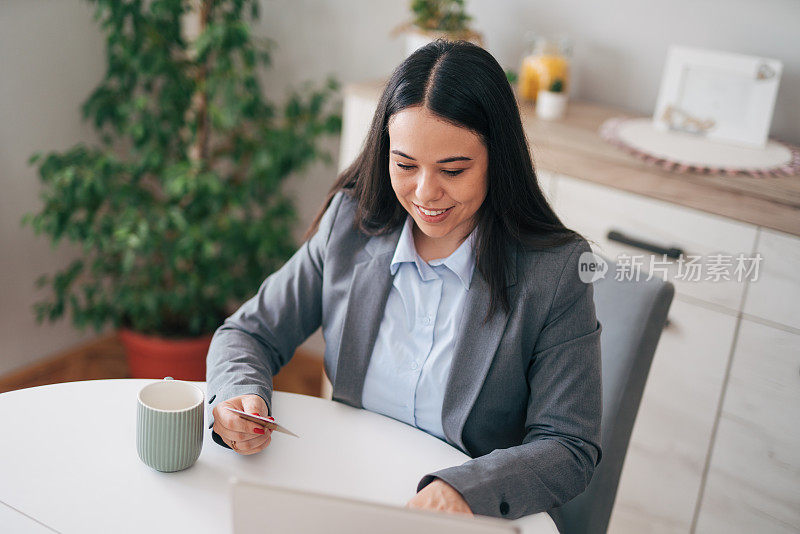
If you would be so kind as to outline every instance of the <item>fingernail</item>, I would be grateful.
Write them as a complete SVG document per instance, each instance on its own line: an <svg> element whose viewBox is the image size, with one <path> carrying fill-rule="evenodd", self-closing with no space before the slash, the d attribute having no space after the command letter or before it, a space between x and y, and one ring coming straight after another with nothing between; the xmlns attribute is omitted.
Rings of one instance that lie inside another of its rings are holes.
<svg viewBox="0 0 800 534"><path fill-rule="evenodd" d="M260 415L256 412L252 412L254 413L251 413L251 415L255 415L258 416Z"/></svg>
<svg viewBox="0 0 800 534"><path fill-rule="evenodd" d="M265 433L264 429L260 428L254 428L254 432L258 434L265 434Z"/></svg>

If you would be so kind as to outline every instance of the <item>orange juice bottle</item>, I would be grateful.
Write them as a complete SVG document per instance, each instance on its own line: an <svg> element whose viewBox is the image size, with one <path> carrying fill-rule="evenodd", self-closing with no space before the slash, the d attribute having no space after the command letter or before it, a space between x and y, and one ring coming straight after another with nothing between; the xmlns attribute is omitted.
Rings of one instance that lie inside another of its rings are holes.
<svg viewBox="0 0 800 534"><path fill-rule="evenodd" d="M549 89L556 79L562 80L562 92L567 93L569 82L569 60L571 53L571 41L565 37L555 40L540 36L536 36L531 38L531 44L521 63L518 81L518 93L522 99L535 103L538 90Z"/></svg>

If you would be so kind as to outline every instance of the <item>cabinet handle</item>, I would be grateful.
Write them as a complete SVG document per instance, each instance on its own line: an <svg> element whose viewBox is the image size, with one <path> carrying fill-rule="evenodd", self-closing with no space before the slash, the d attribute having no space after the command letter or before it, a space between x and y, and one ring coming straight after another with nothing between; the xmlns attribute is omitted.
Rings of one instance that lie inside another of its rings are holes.
<svg viewBox="0 0 800 534"><path fill-rule="evenodd" d="M607 235L607 239L645 250L653 253L666 255L667 257L676 259L682 256L684 253L683 249L675 247L665 247L645 241L630 237L617 230L610 230Z"/></svg>

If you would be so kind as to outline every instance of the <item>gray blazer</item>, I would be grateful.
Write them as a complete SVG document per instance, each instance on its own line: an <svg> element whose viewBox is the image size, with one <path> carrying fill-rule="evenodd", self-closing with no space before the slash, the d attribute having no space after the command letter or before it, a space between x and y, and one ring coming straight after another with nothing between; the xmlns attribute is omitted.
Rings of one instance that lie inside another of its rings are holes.
<svg viewBox="0 0 800 534"><path fill-rule="evenodd" d="M442 420L446 441L474 458L468 462L426 475L418 484L418 491L438 476L459 491L475 514L514 518L560 506L585 490L600 459L601 384L600 323L596 320L592 285L581 282L578 276L578 257L590 247L582 240L541 252L518 249L512 253L508 281L511 313L499 312L482 325L490 297L488 284L476 267L467 297L466 310L454 347L454 358L443 401ZM333 399L360 408L363 383L391 284L390 262L402 228L382 236L367 236L354 227L355 199L339 191L322 218L318 231L277 271L264 280L256 295L247 301L215 331L207 358L207 390L209 397L209 429L213 426L213 408L221 401L245 394L259 394L271 408L272 377L291 358L296 348L321 325L326 343L324 369L333 384ZM215 441L225 445L215 432Z"/></svg>

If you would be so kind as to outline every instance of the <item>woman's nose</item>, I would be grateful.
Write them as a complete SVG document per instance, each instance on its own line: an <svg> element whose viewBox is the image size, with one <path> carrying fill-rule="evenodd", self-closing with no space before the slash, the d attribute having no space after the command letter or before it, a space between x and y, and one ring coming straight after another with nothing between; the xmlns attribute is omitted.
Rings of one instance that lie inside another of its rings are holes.
<svg viewBox="0 0 800 534"><path fill-rule="evenodd" d="M431 171L426 171L424 170L419 173L416 186L416 196L421 203L438 199L440 195L440 190L436 178Z"/></svg>

